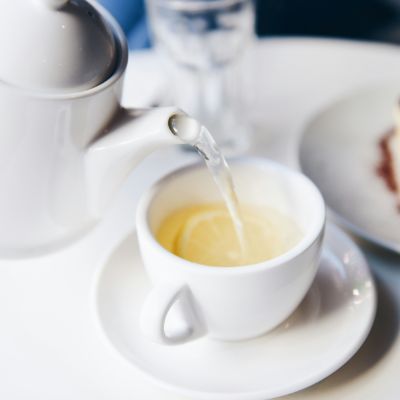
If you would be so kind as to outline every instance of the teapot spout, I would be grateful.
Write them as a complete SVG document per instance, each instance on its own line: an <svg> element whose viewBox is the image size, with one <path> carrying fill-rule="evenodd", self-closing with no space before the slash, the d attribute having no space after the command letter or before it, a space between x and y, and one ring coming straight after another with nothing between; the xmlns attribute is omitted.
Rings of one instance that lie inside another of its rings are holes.
<svg viewBox="0 0 400 400"><path fill-rule="evenodd" d="M186 143L176 133L171 122L175 117L185 115L182 111L174 107L162 107L150 109L132 110L121 109L111 125L104 131L102 135L89 145L85 158L85 164L88 193L88 208L94 218L100 217L116 191L136 165L150 153L160 148L171 145L176 145Z"/></svg>

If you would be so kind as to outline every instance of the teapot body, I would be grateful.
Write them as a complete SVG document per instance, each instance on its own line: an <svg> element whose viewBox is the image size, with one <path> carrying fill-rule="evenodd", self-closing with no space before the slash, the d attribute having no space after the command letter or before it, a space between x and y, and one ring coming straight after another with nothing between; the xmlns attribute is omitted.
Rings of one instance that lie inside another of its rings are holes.
<svg viewBox="0 0 400 400"><path fill-rule="evenodd" d="M50 19L63 16L68 19L72 14L63 6L78 7L77 13L98 22L102 21L102 31L112 32L113 51L109 54L111 63L114 67L110 75L106 74L104 80L94 86L89 81L87 87L80 89L73 85L66 89L62 87L28 87L3 81L0 76L0 257L27 257L51 251L72 241L87 232L100 218L118 188L137 163L153 151L164 146L182 144L181 139L170 128L170 117L184 114L174 107L134 110L123 109L120 104L124 74L127 66L128 50L125 36L115 20L95 2L46 0L44 4L56 11L47 10ZM55 75L60 82L66 83L75 72L70 70L72 64L69 58L66 63L53 63L53 68L61 68ZM89 44L84 41L90 56L88 66L92 65L90 39ZM80 56L88 58L88 54L79 53L76 65L80 66ZM85 18L81 25L69 24L70 29L85 26ZM95 30L85 38L96 38L99 32ZM73 49L84 50L71 39ZM15 4L10 1L8 10L14 10ZM81 70L91 75L90 68ZM29 4L19 0L19 6ZM40 6L36 0L31 6ZM105 59L104 66L109 64Z"/></svg>
<svg viewBox="0 0 400 400"><path fill-rule="evenodd" d="M103 87L96 88L81 96L53 97L40 96L0 84L0 255L10 257L46 251L59 246L80 235L94 225L99 216L91 215L88 204L87 193L87 180L85 168L85 153L91 142L106 129L118 111L122 88L123 74L121 71L112 83L105 83Z"/></svg>

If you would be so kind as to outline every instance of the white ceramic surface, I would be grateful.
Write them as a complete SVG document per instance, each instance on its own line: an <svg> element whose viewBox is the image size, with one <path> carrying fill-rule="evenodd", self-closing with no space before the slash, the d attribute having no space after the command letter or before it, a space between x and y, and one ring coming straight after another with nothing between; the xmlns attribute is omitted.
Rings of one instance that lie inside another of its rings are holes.
<svg viewBox="0 0 400 400"><path fill-rule="evenodd" d="M99 6L93 6L90 1L80 0L14 0L2 2L0 17L0 52L1 56L0 71L0 80L8 84L25 89L52 92L62 90L72 92L91 88L105 81L112 73L117 64L120 51L115 41L114 34L107 21L103 16L104 11L98 12Z"/></svg>
<svg viewBox="0 0 400 400"><path fill-rule="evenodd" d="M378 142L394 125L393 110L399 98L400 83L393 82L362 89L345 96L317 114L305 127L300 149L300 162L302 170L311 178L321 191L328 206L338 215L338 220L362 236L395 251L400 252L400 213L397 208L397 196L388 190L383 180L375 172L381 158Z"/></svg>
<svg viewBox="0 0 400 400"><path fill-rule="evenodd" d="M149 339L166 345L184 343L204 335L223 340L243 340L261 335L279 325L300 303L313 281L318 265L325 224L325 204L317 188L303 175L284 166L263 158L244 158L230 161L230 165L239 201L243 204L269 207L292 219L302 232L302 237L296 245L278 257L252 265L229 268L206 266L187 261L170 253L159 244L154 236L164 219L174 211L189 205L223 201L220 193L204 163L176 170L156 183L144 194L137 208L136 223L140 249L147 272L154 286L144 303L141 318L141 328ZM180 310L181 318L176 317L177 323L168 323L169 311Z"/></svg>
<svg viewBox="0 0 400 400"><path fill-rule="evenodd" d="M136 236L130 236L115 250L101 270L97 279L95 298L95 304L99 325L111 345L127 362L139 369L154 382L164 387L194 399L227 400L264 400L297 391L321 380L344 364L358 349L368 334L375 314L376 298L374 283L364 258L353 242L335 226L328 226L322 259L313 285L298 309L280 326L268 334L252 340L239 342L223 342L205 338L180 346L161 346L150 341L140 332L139 321L141 306L151 286L139 255Z"/></svg>
<svg viewBox="0 0 400 400"><path fill-rule="evenodd" d="M21 257L44 252L66 244L89 230L101 217L111 198L125 178L138 162L155 149L180 142L168 127L169 116L179 111L172 107L144 110L128 110L120 107L123 76L126 68L128 55L126 41L121 30L111 17L104 13L104 18L114 35L119 58L113 74L100 84L90 89L72 92L63 88L56 92L47 93L39 90L27 90L5 82L0 66L0 190L4 195L0 196L0 257ZM25 2L32 7L42 7L45 21L50 20L46 13L61 15L63 10L50 10L38 0L19 0L15 2L6 2L8 10L16 11ZM2 33L3 10L0 17L0 41L11 36ZM83 7L82 1L71 2L71 8L79 4ZM23 65L25 71L31 63L28 58ZM15 45L4 58L11 57ZM36 13L29 16L36 24ZM69 63L65 68L74 68ZM19 50L26 59L27 54Z"/></svg>
<svg viewBox="0 0 400 400"><path fill-rule="evenodd" d="M133 231L135 223L134 212L140 193L161 175L196 159L196 155L173 148L151 155L138 166L120 191L100 224L80 241L61 251L40 258L16 260L0 260L0 312L1 318L0 341L0 369L1 373L0 398L10 400L38 399L43 400L137 400L192 400L188 396L165 390L151 382L107 344L93 320L93 305L89 294L93 288L93 280L105 258L128 233ZM397 80L400 69L400 52L398 47L371 43L321 39L275 38L257 41L253 74L257 75L257 86L251 90L257 100L252 117L257 125L257 134L252 152L294 165L296 161L298 134L307 120L325 105L354 89L392 78ZM379 300L377 314L372 330L363 346L348 363L323 381L307 389L284 397L285 400L395 400L399 399L400 327L400 256L361 242L362 246L377 282ZM134 52L126 76L123 104L129 106L150 104L157 100L163 85L163 71L152 51Z"/></svg>

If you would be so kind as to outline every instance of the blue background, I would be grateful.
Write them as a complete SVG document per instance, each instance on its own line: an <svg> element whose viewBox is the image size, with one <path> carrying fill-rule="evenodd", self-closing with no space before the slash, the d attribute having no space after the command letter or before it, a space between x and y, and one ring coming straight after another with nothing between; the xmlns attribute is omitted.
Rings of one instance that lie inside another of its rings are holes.
<svg viewBox="0 0 400 400"><path fill-rule="evenodd" d="M316 0L258 0L256 14L257 18L256 29L258 35L265 35L282 36L287 35L296 36L318 36L373 40L389 42L400 43L400 0L334 0L330 1ZM123 28L128 38L131 50L150 46L150 41L145 8L143 0L99 0L116 18Z"/></svg>

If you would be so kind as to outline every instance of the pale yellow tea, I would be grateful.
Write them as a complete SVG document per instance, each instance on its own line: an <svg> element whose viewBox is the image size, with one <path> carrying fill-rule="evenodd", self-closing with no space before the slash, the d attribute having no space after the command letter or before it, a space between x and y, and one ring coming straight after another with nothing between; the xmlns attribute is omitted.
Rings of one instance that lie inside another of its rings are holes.
<svg viewBox="0 0 400 400"><path fill-rule="evenodd" d="M205 265L216 266L236 266L252 264L276 257L286 252L296 244L301 238L302 234L300 229L292 219L272 208L241 205L240 210L244 245L239 243L239 239L230 215L225 205L221 204L206 204L189 206L178 210L168 216L162 223L156 234L156 238L163 247L174 254L187 260Z"/></svg>

